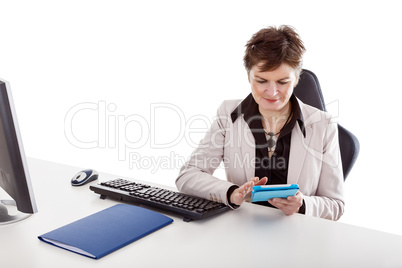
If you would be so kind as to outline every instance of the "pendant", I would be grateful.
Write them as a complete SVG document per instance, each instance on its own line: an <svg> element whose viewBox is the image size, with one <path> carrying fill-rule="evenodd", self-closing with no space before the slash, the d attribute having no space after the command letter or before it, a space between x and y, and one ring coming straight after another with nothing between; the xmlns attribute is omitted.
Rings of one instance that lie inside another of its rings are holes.
<svg viewBox="0 0 402 268"><path fill-rule="evenodd" d="M277 138L275 134L272 132L268 132L267 135L268 135L267 142L268 148L268 152L273 152L275 151Z"/></svg>

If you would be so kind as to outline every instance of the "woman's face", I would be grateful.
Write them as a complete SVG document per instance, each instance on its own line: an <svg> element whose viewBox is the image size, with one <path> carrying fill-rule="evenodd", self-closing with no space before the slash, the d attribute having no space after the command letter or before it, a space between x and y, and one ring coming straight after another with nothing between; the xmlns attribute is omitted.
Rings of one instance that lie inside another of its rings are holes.
<svg viewBox="0 0 402 268"><path fill-rule="evenodd" d="M259 106L260 113L269 112L282 113L287 111L288 104L296 82L296 70L288 65L283 63L277 70L262 72L259 69L259 64L253 66L248 75L249 81L251 85L252 94L256 102Z"/></svg>

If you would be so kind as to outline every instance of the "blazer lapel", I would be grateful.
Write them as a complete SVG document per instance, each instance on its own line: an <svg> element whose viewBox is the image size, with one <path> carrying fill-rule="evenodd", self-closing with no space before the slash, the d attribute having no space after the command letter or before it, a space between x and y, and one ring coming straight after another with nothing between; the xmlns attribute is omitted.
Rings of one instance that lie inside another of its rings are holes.
<svg viewBox="0 0 402 268"><path fill-rule="evenodd" d="M251 130L246 122L242 120L244 124L244 128L242 129L246 129L245 133L240 135L246 139L242 141L241 152L242 156L241 157L242 161L245 157L247 159L243 163L245 166L246 177L246 181L248 181L255 176L255 139Z"/></svg>
<svg viewBox="0 0 402 268"><path fill-rule="evenodd" d="M311 147L310 144L312 140L313 132L312 126L315 122L319 122L321 119L321 114L319 110L314 110L310 112L305 104L298 100L303 115L306 134L306 137L304 137L299 125L292 130L291 146L289 159L288 176L288 183L298 183L303 166L308 153L313 156L320 157Z"/></svg>
<svg viewBox="0 0 402 268"><path fill-rule="evenodd" d="M296 124L296 127L292 130L291 145L289 159L288 174L288 178L287 180L289 184L297 184L300 177L300 173L301 173L306 156L307 151L306 148L308 148L311 141L312 133L312 129L310 125L305 127L306 134L305 138L298 124Z"/></svg>

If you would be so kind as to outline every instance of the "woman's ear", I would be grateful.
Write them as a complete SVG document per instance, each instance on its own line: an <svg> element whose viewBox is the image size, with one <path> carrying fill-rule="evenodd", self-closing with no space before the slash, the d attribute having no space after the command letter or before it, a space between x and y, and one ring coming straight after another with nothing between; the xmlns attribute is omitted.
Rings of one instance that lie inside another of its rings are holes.
<svg viewBox="0 0 402 268"><path fill-rule="evenodd" d="M295 80L294 86L295 88L297 84L298 84L302 70L301 67L299 68L297 68L295 74L296 75Z"/></svg>

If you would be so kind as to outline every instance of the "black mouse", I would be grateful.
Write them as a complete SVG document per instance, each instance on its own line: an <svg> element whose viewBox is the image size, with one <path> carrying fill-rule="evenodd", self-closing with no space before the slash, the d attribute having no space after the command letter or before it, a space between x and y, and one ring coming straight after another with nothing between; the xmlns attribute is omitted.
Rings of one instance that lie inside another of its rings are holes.
<svg viewBox="0 0 402 268"><path fill-rule="evenodd" d="M73 186L79 186L83 185L87 183L98 179L98 174L95 170L89 169L85 169L87 170L83 170L76 174L71 180L72 187Z"/></svg>

